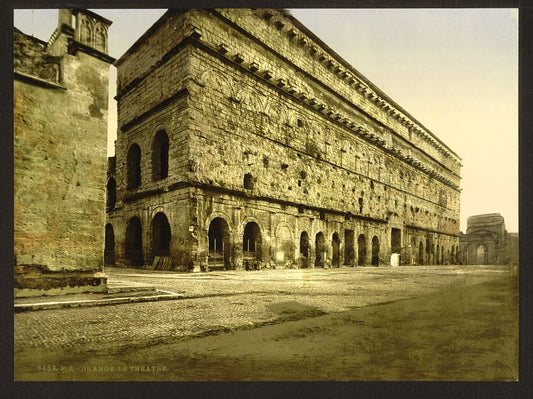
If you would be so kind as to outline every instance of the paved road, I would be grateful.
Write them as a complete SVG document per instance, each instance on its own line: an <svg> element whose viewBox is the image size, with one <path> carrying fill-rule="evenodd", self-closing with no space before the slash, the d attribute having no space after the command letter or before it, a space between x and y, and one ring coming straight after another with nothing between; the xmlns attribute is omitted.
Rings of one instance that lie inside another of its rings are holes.
<svg viewBox="0 0 533 399"><path fill-rule="evenodd" d="M459 286L479 283L509 274L507 268L494 266L457 267L453 266L428 267L312 269L294 270L267 270L251 272L220 272L191 274L112 268L106 270L110 279L146 283L166 291L185 294L186 299L179 300L116 305L103 307L47 310L15 314L15 352L31 351L36 348L51 350L62 349L79 352L95 350L119 350L126 347L141 347L156 343L191 336L202 336L230 329L246 328L271 323L295 311L303 311L308 315L337 312L378 303L414 297Z"/></svg>

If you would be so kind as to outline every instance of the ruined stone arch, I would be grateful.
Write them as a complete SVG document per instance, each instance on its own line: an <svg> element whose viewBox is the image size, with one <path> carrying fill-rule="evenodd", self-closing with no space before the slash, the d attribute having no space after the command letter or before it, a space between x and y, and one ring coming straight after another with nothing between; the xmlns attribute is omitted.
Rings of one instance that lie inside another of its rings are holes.
<svg viewBox="0 0 533 399"><path fill-rule="evenodd" d="M214 69L208 69L200 75L199 80L200 84L204 86L204 90L215 90L219 91L224 94L228 98L233 98L237 99L237 93L232 80L227 76Z"/></svg>
<svg viewBox="0 0 533 399"><path fill-rule="evenodd" d="M161 212L157 212L151 220L151 242L152 256L170 256L171 233L171 229L169 221L167 215L163 212L159 211Z"/></svg>
<svg viewBox="0 0 533 399"><path fill-rule="evenodd" d="M246 86L237 93L236 99L240 101L241 107L255 112L266 114L266 106L265 108L266 101L262 99L260 94L254 89L249 86Z"/></svg>
<svg viewBox="0 0 533 399"><path fill-rule="evenodd" d="M142 266L144 263L143 251L142 232L142 224L140 218L137 216L132 216L128 221L126 227L125 253L125 257L128 262L130 266Z"/></svg>

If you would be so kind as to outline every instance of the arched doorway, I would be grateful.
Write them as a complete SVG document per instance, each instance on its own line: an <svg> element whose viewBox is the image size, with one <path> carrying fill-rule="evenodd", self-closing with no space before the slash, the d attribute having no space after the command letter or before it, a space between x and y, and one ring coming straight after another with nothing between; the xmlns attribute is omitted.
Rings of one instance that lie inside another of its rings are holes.
<svg viewBox="0 0 533 399"><path fill-rule="evenodd" d="M291 267L294 262L294 252L295 248L292 236L292 232L288 226L283 224L278 226L276 230L276 247L275 260L277 265L282 267L286 266Z"/></svg>
<svg viewBox="0 0 533 399"><path fill-rule="evenodd" d="M153 256L170 256L170 249L171 231L169 223L167 218L165 214L159 211L154 217L152 221L152 252Z"/></svg>
<svg viewBox="0 0 533 399"><path fill-rule="evenodd" d="M208 233L208 262L210 267L223 267L226 269L231 269L230 258L230 236L228 224L223 218L217 217L210 222Z"/></svg>
<svg viewBox="0 0 533 399"><path fill-rule="evenodd" d="M169 141L167 133L163 130L161 130L156 133L152 145L152 179L155 181L164 179L168 177L169 159Z"/></svg>
<svg viewBox="0 0 533 399"><path fill-rule="evenodd" d="M309 237L307 232L303 231L300 236L300 247L301 267L306 269L309 265Z"/></svg>
<svg viewBox="0 0 533 399"><path fill-rule="evenodd" d="M442 245L441 248L441 253L440 260L441 264L445 264L444 251L444 245Z"/></svg>
<svg viewBox="0 0 533 399"><path fill-rule="evenodd" d="M352 230L347 229L345 230L344 243L344 265L354 266L355 253L354 250L354 231Z"/></svg>
<svg viewBox="0 0 533 399"><path fill-rule="evenodd" d="M340 267L340 241L338 233L335 232L332 237L332 267Z"/></svg>
<svg viewBox="0 0 533 399"><path fill-rule="evenodd" d="M249 222L245 227L243 237L243 261L248 263L262 260L262 241L261 232L259 226L254 222Z"/></svg>
<svg viewBox="0 0 533 399"><path fill-rule="evenodd" d="M366 239L365 237L362 233L358 238L358 265L365 265L366 263L366 251L367 253L366 244Z"/></svg>
<svg viewBox="0 0 533 399"><path fill-rule="evenodd" d="M439 254L440 256L440 248L438 243L436 247L435 258L434 256L435 262L438 266L440 263Z"/></svg>
<svg viewBox="0 0 533 399"><path fill-rule="evenodd" d="M324 267L327 252L326 249L324 234L320 232L316 234L315 245L316 251L315 267Z"/></svg>
<svg viewBox="0 0 533 399"><path fill-rule="evenodd" d="M486 250L485 246L483 244L479 244L476 249L476 263L474 263L480 265L484 265L487 263L486 260L487 257Z"/></svg>
<svg viewBox="0 0 533 399"><path fill-rule="evenodd" d="M379 264L379 240L377 236L374 236L372 240L372 261L371 261L373 266L378 266Z"/></svg>
<svg viewBox="0 0 533 399"><path fill-rule="evenodd" d="M421 240L419 244L418 261L418 265L423 265L424 263L424 248L423 243Z"/></svg>
<svg viewBox="0 0 533 399"><path fill-rule="evenodd" d="M127 224L126 235L126 249L125 256L130 266L142 266L144 263L143 256L142 233L142 226L140 221L138 217L134 217L129 220Z"/></svg>
<svg viewBox="0 0 533 399"><path fill-rule="evenodd" d="M105 227L105 237L104 260L104 265L115 265L114 249L115 243L114 230L112 225L109 222Z"/></svg>

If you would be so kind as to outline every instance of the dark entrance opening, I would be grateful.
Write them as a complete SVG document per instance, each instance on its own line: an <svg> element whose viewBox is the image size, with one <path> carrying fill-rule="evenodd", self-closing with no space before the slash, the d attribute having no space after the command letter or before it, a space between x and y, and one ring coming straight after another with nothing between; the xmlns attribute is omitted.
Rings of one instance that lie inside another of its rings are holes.
<svg viewBox="0 0 533 399"><path fill-rule="evenodd" d="M423 265L424 263L424 251L423 244L422 240L419 244L418 262L418 265Z"/></svg>
<svg viewBox="0 0 533 399"><path fill-rule="evenodd" d="M250 262L257 261L261 260L261 249L262 239L260 229L258 225L254 222L249 222L245 227L243 237L243 260L246 262Z"/></svg>
<svg viewBox="0 0 533 399"><path fill-rule="evenodd" d="M440 263L440 257L439 259L440 252L440 248L439 244L437 244L436 249L435 255L434 260L435 258L435 262L438 266Z"/></svg>
<svg viewBox="0 0 533 399"><path fill-rule="evenodd" d="M345 236L344 243L345 241L344 254L344 265L349 265L353 266L354 264L355 253L354 252L354 232L355 231L346 229L345 232Z"/></svg>
<svg viewBox="0 0 533 399"><path fill-rule="evenodd" d="M114 230L112 224L107 224L105 227L105 237L104 260L104 265L115 265L114 248L115 244L114 235Z"/></svg>
<svg viewBox="0 0 533 399"><path fill-rule="evenodd" d="M223 218L217 217L212 220L209 227L208 234L209 247L208 254L209 267L223 267L226 269L230 269L230 237L228 224Z"/></svg>
<svg viewBox="0 0 533 399"><path fill-rule="evenodd" d="M378 266L379 264L379 249L380 251L379 244L379 240L377 236L374 236L372 240L372 265L374 266Z"/></svg>
<svg viewBox="0 0 533 399"><path fill-rule="evenodd" d="M366 253L367 249L366 248L366 239L365 237L362 233L358 238L358 265L365 265L366 263Z"/></svg>
<svg viewBox="0 0 533 399"><path fill-rule="evenodd" d="M324 263L326 258L326 248L324 234L320 232L316 234L315 244L316 250L315 268L316 267L324 267Z"/></svg>
<svg viewBox="0 0 533 399"><path fill-rule="evenodd" d="M125 257L129 262L130 266L142 266L144 262L143 258L142 239L142 227L139 218L133 216L128 222L126 232L126 250Z"/></svg>
<svg viewBox="0 0 533 399"><path fill-rule="evenodd" d="M332 237L332 267L340 267L340 241L338 233L334 233Z"/></svg>
<svg viewBox="0 0 533 399"><path fill-rule="evenodd" d="M309 265L309 237L307 232L303 231L301 234L300 239L300 247L301 267L306 269Z"/></svg>
<svg viewBox="0 0 533 399"><path fill-rule="evenodd" d="M152 221L152 244L153 256L170 256L170 249L171 231L169 223L167 218L165 214L161 212L157 213Z"/></svg>
<svg viewBox="0 0 533 399"><path fill-rule="evenodd" d="M440 258L441 264L445 264L444 253L444 246L441 246L441 254Z"/></svg>

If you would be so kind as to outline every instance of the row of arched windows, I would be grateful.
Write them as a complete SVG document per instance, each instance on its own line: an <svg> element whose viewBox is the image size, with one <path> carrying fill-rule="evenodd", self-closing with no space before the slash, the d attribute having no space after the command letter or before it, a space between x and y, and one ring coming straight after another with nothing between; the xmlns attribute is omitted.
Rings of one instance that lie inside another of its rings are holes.
<svg viewBox="0 0 533 399"><path fill-rule="evenodd" d="M152 179L154 181L162 180L168 177L169 165L169 141L167 133L163 130L159 130L154 137L152 142L151 155ZM127 187L129 190L134 189L140 186L142 181L141 177L142 173L141 163L142 155L141 150L138 144L133 143L128 150L126 163L127 165Z"/></svg>

